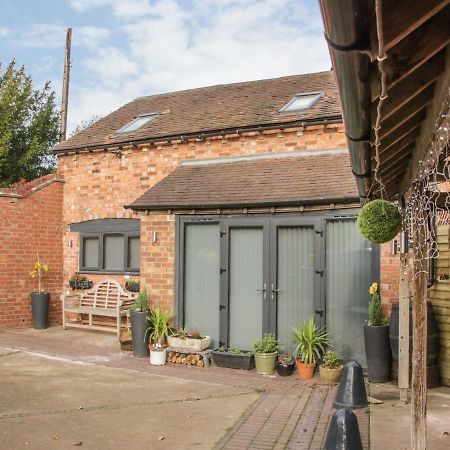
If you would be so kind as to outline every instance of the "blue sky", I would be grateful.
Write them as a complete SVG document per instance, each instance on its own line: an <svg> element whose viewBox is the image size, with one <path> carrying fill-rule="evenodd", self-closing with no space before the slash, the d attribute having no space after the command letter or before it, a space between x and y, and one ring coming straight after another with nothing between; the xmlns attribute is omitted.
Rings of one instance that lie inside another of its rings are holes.
<svg viewBox="0 0 450 450"><path fill-rule="evenodd" d="M15 57L19 65L23 64L39 86L49 79L56 92L59 106L66 27L73 27L71 81L69 103L69 130L82 121L96 115L105 115L125 103L139 96L216 84L267 78L329 69L331 65L323 36L322 24L317 1L313 0L0 0L0 62L5 66Z"/></svg>

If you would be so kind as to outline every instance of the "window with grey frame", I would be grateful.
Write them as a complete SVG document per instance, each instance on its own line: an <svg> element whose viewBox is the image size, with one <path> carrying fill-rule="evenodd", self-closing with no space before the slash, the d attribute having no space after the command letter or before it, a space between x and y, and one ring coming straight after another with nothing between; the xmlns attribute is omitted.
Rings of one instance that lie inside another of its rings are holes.
<svg viewBox="0 0 450 450"><path fill-rule="evenodd" d="M127 273L139 272L140 268L140 221L133 219L99 219L71 225L71 231L80 231L79 259L79 271L84 272Z"/></svg>

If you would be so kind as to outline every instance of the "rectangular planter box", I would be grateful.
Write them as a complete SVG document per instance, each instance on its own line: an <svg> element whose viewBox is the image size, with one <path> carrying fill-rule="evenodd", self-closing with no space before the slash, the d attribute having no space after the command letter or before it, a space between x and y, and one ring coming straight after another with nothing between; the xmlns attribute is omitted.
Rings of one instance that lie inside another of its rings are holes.
<svg viewBox="0 0 450 450"><path fill-rule="evenodd" d="M211 341L211 337L205 336L203 339L181 338L173 336L168 336L167 340L168 342L168 346L172 348L189 350L200 351L207 349L210 345Z"/></svg>
<svg viewBox="0 0 450 450"><path fill-rule="evenodd" d="M248 353L236 354L214 350L212 353L214 362L217 366L230 368L237 369L250 370L255 367L255 361L253 353Z"/></svg>

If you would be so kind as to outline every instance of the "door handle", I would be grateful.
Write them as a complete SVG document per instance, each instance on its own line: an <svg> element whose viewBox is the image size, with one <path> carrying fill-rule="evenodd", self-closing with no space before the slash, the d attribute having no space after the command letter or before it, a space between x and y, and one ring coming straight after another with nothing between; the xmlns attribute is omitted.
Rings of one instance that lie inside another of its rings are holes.
<svg viewBox="0 0 450 450"><path fill-rule="evenodd" d="M264 282L263 287L262 289L256 289L257 292L262 292L263 294L263 298L265 301L266 297L266 282L265 284Z"/></svg>
<svg viewBox="0 0 450 450"><path fill-rule="evenodd" d="M278 292L283 292L279 289L277 287L276 289L274 284L271 284L271 299L274 300L275 296L275 294L278 294Z"/></svg>

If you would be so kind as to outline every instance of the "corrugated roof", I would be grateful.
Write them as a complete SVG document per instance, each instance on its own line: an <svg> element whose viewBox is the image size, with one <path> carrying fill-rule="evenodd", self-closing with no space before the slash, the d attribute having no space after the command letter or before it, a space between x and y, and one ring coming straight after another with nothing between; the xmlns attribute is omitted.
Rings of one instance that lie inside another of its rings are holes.
<svg viewBox="0 0 450 450"><path fill-rule="evenodd" d="M231 207L298 205L310 203L327 203L331 201L358 201L358 195L354 178L351 171L347 150L339 150L307 152L303 155L285 157L281 154L274 156L250 158L243 160L230 158L230 162L208 163L204 161L198 164L191 163L180 166L127 207L134 209L174 209L193 208L197 209Z"/></svg>
<svg viewBox="0 0 450 450"><path fill-rule="evenodd" d="M88 147L95 148L117 144L127 144L131 142L150 140L224 130L232 130L257 126L295 123L301 121L312 121L328 119L340 119L341 114L335 81L332 71L271 79L214 86L138 98L115 111L73 137L54 146L52 151L57 152ZM321 97L309 110L285 113L279 111L297 93L324 92ZM159 116L141 129L131 133L117 134L118 130L130 122L139 115L158 112Z"/></svg>

